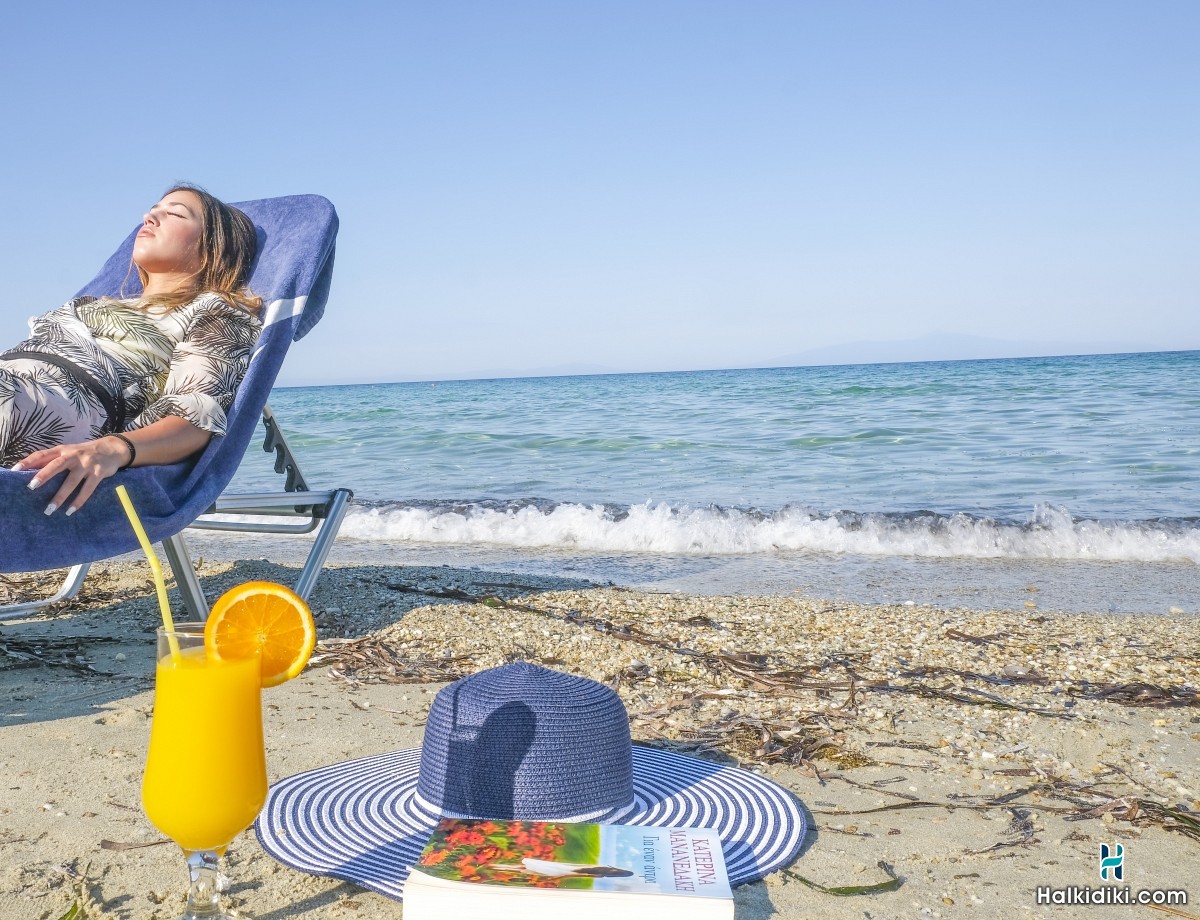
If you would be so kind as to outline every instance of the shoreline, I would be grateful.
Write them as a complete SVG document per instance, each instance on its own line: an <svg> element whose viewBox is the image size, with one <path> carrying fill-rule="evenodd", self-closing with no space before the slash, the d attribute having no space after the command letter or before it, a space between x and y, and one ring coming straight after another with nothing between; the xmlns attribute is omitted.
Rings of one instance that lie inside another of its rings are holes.
<svg viewBox="0 0 1200 920"><path fill-rule="evenodd" d="M449 545L352 539L342 534L330 553L331 564L438 566L448 563L458 568L500 570L539 579L562 577L602 584L619 584L641 590L706 595L791 595L820 597L857 604L880 605L911 603L988 611L1035 608L1059 612L1200 617L1200 567L1191 562L979 559L857 555L850 553L767 553L706 556L653 553L598 553L551 549L519 549L480 545ZM193 557L229 560L264 557L292 563L304 560L311 542L307 537L228 535L200 531L187 534ZM132 553L124 559L135 563L141 557Z"/></svg>
<svg viewBox="0 0 1200 920"><path fill-rule="evenodd" d="M736 890L738 920L778 917L1085 917L1093 909L1037 905L1036 886L1098 886L1099 844L1126 846L1126 882L1134 888L1184 888L1200 874L1200 792L1200 619L1190 617L1052 613L1025 607L1003 612L929 606L877 605L766 595L723 596L648 592L526 572L337 562L323 572L311 601L323 642L303 676L263 695L271 780L344 759L419 745L424 711L438 688L458 675L520 657L615 685L629 709L634 740L761 771L801 798L812 828L792 870ZM56 614L0 625L4 769L11 780L0 793L0 914L57 919L80 896L91 918L135 920L172 917L183 886L182 861L171 846L139 846L159 838L139 810L138 791L149 726L156 605L144 563L98 563L79 597ZM249 832L230 851L231 905L272 920L303 916L396 918L401 905L352 885L297 873L267 858ZM288 582L296 571L261 561L203 562L198 573L210 596L252 577ZM799 877L826 887L886 883L889 870L903 880L898 890L840 898L809 888ZM1200 917L1200 889L1183 910ZM103 849L103 839L137 848Z"/></svg>

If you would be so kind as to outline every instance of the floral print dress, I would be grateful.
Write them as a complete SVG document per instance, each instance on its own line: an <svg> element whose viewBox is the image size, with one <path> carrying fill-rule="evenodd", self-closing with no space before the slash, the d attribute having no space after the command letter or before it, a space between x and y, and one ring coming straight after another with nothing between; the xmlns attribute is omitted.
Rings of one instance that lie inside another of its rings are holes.
<svg viewBox="0 0 1200 920"><path fill-rule="evenodd" d="M174 414L215 435L224 435L227 411L245 371L261 326L259 320L213 293L205 293L173 311L139 307L136 301L79 297L53 311L30 320L30 338L0 357L0 466L9 467L32 452L60 444L90 441L113 430L109 411L117 393L124 399L124 431L137 429ZM57 358L57 364L28 354L32 352Z"/></svg>

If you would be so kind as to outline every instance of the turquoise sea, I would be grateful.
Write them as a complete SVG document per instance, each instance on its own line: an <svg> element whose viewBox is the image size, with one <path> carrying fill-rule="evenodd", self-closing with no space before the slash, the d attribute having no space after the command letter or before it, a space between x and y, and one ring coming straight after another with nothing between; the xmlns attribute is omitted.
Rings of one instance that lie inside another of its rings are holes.
<svg viewBox="0 0 1200 920"><path fill-rule="evenodd" d="M1063 609L1197 611L1200 598L1200 352L407 383L278 389L270 401L314 485L347 485L357 500L344 528L343 550L364 556L578 573L603 580L694 590L791 590L877 600L1007 605L1034 594ZM266 457L254 447L234 487L250 490L275 486Z"/></svg>

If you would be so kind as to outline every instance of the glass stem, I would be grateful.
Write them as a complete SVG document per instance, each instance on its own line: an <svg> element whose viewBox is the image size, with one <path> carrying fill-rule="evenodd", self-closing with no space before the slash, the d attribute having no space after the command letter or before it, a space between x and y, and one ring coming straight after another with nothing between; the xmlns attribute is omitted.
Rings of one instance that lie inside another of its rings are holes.
<svg viewBox="0 0 1200 920"><path fill-rule="evenodd" d="M221 916L219 905L219 894L222 887L218 864L219 854L213 851L196 851L188 853L187 860L190 877L190 885L186 910L181 920L199 920Z"/></svg>

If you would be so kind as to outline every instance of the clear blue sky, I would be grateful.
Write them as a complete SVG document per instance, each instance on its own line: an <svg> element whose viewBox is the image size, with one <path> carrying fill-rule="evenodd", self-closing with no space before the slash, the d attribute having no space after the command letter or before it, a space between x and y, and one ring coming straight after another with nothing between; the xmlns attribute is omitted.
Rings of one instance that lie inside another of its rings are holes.
<svg viewBox="0 0 1200 920"><path fill-rule="evenodd" d="M702 2L521 2L240 3L23 3L7 9L0 37L2 242L10 289L0 308L4 345L22 339L26 317L58 305L91 275L170 181L192 179L227 200L316 191L335 201L342 223L333 293L325 321L298 348L280 380L286 384L452 378L561 370L664 370L758 365L847 343L872 341L904 358L908 339L972 357L971 335L1028 350L1200 349L1200 4L1192 0L1039 2Z"/></svg>

